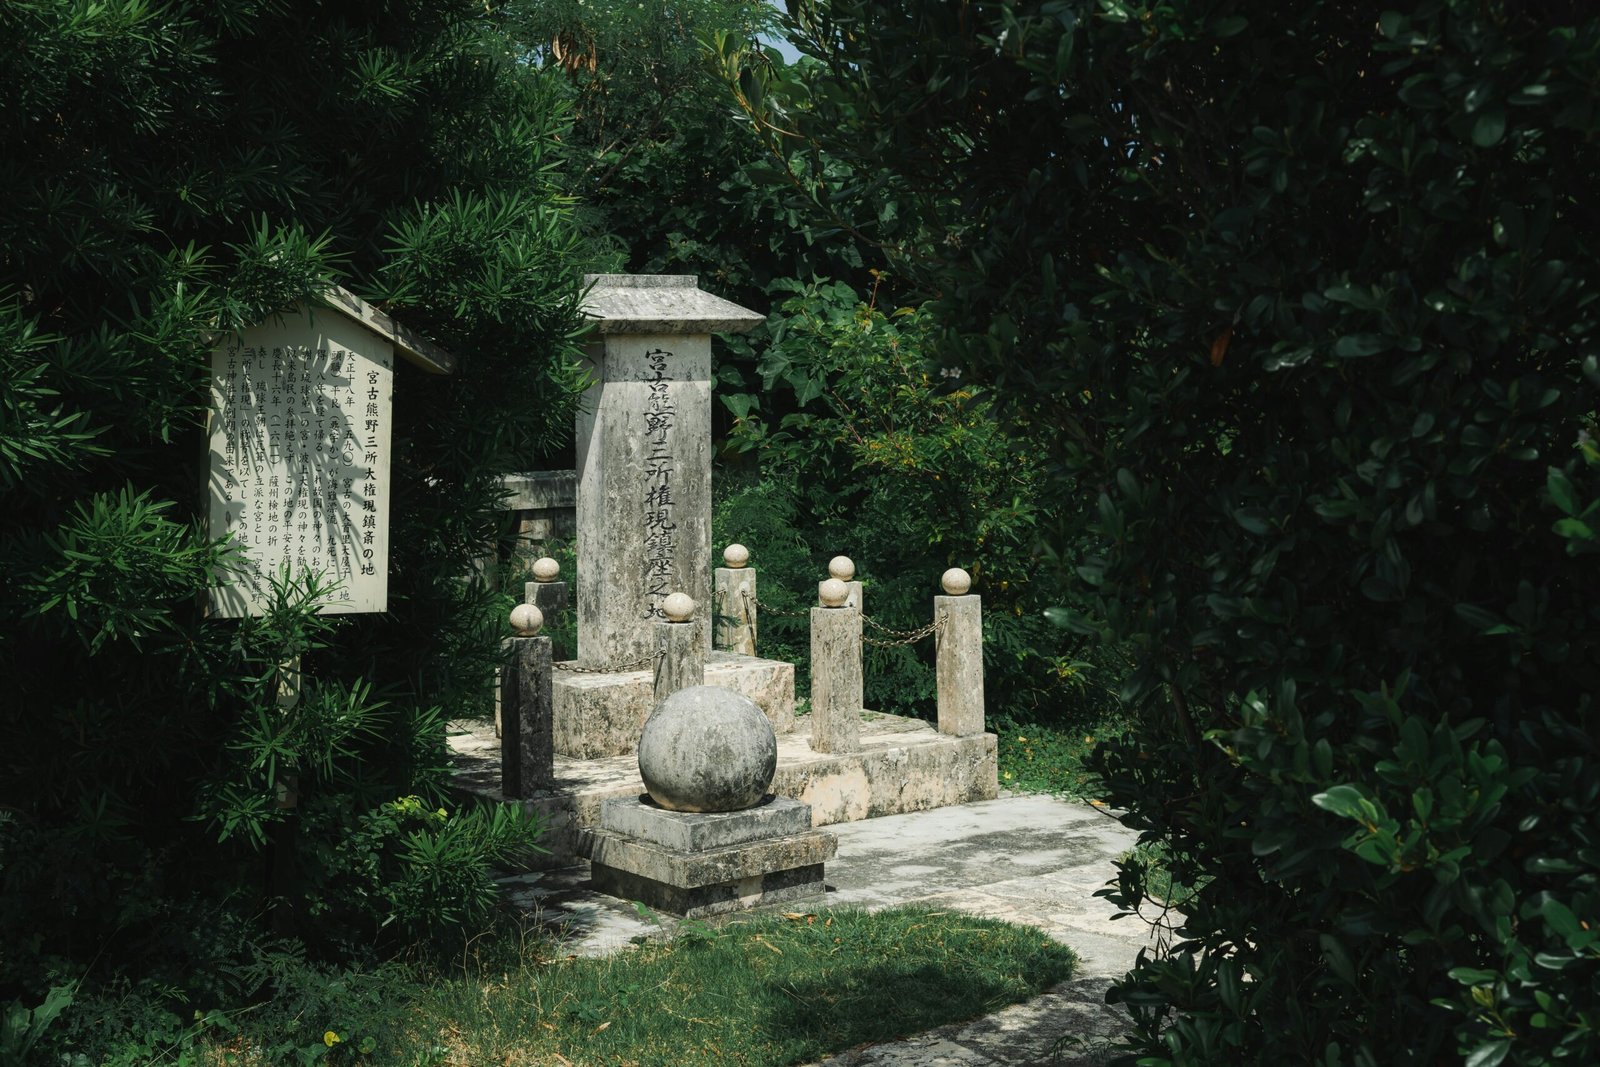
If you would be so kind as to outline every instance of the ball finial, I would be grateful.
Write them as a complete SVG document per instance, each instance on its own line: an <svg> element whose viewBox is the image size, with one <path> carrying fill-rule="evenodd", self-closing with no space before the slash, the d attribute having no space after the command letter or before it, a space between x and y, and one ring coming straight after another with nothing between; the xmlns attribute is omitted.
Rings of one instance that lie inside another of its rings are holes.
<svg viewBox="0 0 1600 1067"><path fill-rule="evenodd" d="M743 544L733 543L724 548L723 557L725 562L729 568L738 569L743 568L747 565L749 558L749 551Z"/></svg>
<svg viewBox="0 0 1600 1067"><path fill-rule="evenodd" d="M679 623L688 622L694 613L696 606L695 601L683 592L674 592L665 598L661 606L664 614L669 622Z"/></svg>
<svg viewBox="0 0 1600 1067"><path fill-rule="evenodd" d="M823 607L834 608L843 607L849 595L849 588L844 582L837 578L830 578L820 583L819 588L819 599Z"/></svg>
<svg viewBox="0 0 1600 1067"><path fill-rule="evenodd" d="M531 569L534 580L541 583L548 583L556 580L560 572L559 564L551 557L542 557L533 563Z"/></svg>
<svg viewBox="0 0 1600 1067"><path fill-rule="evenodd" d="M855 565L849 557L843 555L839 555L832 558L828 565L828 572L830 576L843 582L848 582L852 580L855 574Z"/></svg>
<svg viewBox="0 0 1600 1067"><path fill-rule="evenodd" d="M963 568L950 568L941 576L941 585L946 594L953 596L963 596L969 593L972 583L971 575Z"/></svg>
<svg viewBox="0 0 1600 1067"><path fill-rule="evenodd" d="M535 636L542 627L544 622L543 612L534 604L522 603L513 608L510 614L510 624L519 636L528 637Z"/></svg>

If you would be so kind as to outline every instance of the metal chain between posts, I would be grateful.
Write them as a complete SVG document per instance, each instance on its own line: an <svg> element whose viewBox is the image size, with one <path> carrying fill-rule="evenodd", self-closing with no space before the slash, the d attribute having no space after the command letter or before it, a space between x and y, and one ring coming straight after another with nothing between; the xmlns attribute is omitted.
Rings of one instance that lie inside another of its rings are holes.
<svg viewBox="0 0 1600 1067"><path fill-rule="evenodd" d="M893 647L912 644L944 628L946 624L946 615L942 611L926 626L910 631L896 630L880 625L863 614L862 619L881 632L900 635L899 640L879 640L863 635L862 642L878 647Z"/></svg>
<svg viewBox="0 0 1600 1067"><path fill-rule="evenodd" d="M896 636L900 640L878 640L870 637L862 636L865 643L880 647L893 647L912 644L943 628L946 619L942 613L933 621L923 627L913 630L899 630L884 626L862 613L863 622L880 632ZM748 605L753 600L756 607L763 611L782 616L797 617L806 617L810 613L806 611L788 611L776 608L756 598L752 597L748 590L742 590L742 596Z"/></svg>
<svg viewBox="0 0 1600 1067"><path fill-rule="evenodd" d="M582 667L575 664L557 662L553 664L554 669L573 673L588 674L621 673L643 669L667 654L664 648L631 663L596 667Z"/></svg>
<svg viewBox="0 0 1600 1067"><path fill-rule="evenodd" d="M777 608L751 596L748 589L743 589L742 595L747 604L753 601L758 610L780 616L793 617L808 617L808 611L790 611Z"/></svg>

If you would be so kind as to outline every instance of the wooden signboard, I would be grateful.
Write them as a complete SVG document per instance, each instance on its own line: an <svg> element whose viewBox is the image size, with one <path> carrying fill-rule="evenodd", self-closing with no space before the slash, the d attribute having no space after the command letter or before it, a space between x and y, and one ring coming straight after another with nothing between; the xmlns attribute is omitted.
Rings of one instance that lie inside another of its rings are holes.
<svg viewBox="0 0 1600 1067"><path fill-rule="evenodd" d="M323 304L302 305L225 340L213 350L209 442L210 534L231 537L239 552L227 583L212 590L210 608L219 617L261 615L272 600L272 581L284 573L296 578L315 573L326 590L317 609L324 613L381 612L387 609L392 398L396 354L439 374L452 369L449 355L403 331L375 309L342 290L334 290Z"/></svg>

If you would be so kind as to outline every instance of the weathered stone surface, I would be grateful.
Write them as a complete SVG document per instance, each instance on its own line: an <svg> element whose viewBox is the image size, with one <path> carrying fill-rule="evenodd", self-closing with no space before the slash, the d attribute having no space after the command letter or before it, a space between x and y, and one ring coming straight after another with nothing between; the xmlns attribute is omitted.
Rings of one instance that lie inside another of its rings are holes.
<svg viewBox="0 0 1600 1067"><path fill-rule="evenodd" d="M754 806L766 793L776 767L777 749L773 729L754 701L730 689L701 684L674 692L657 705L644 726L638 745L638 760L641 777L652 799L663 808L687 812L730 812Z"/></svg>
<svg viewBox="0 0 1600 1067"><path fill-rule="evenodd" d="M592 759L635 753L639 736L654 703L652 670L599 674L585 674L557 670L554 679L554 734L556 751L570 757ZM792 664L713 651L706 656L704 683L734 689L755 701L779 735L794 729L794 668Z"/></svg>
<svg viewBox="0 0 1600 1067"><path fill-rule="evenodd" d="M524 583L524 602L538 606L544 615L547 625L555 621L559 612L564 611L568 604L568 583L559 581L546 582L530 581Z"/></svg>
<svg viewBox="0 0 1600 1067"><path fill-rule="evenodd" d="M822 826L991 799L998 795L996 737L990 734L962 737L942 735L924 721L870 712L863 715L861 753L829 755L814 752L803 734L779 735L779 764L769 791L811 804L814 825ZM557 755L555 786L523 803L525 808L542 816L548 828L540 843L551 852L534 858L532 867L559 867L583 855L586 828L599 827L604 800L621 797L635 798L644 789L632 755L580 760ZM499 800L499 745L488 726L456 723L450 740L457 766L457 790Z"/></svg>
<svg viewBox="0 0 1600 1067"><path fill-rule="evenodd" d="M554 781L554 754L552 733L551 640L547 636L508 638L508 660L501 670L501 690L500 695L502 758L502 791L505 796L522 798L551 787Z"/></svg>
<svg viewBox="0 0 1600 1067"><path fill-rule="evenodd" d="M585 275L584 284L590 286L583 312L596 321L600 334L634 334L652 332L675 334L699 334L745 332L764 322L765 316L700 290L697 275Z"/></svg>
<svg viewBox="0 0 1600 1067"><path fill-rule="evenodd" d="M558 470L509 474L502 477L502 484L509 494L500 506L504 511L536 511L575 508L577 493L577 474L575 470Z"/></svg>
<svg viewBox="0 0 1600 1067"><path fill-rule="evenodd" d="M542 610L532 603L524 603L513 606L509 618L510 625L517 636L527 637L536 636L543 627L545 620Z"/></svg>
<svg viewBox="0 0 1600 1067"><path fill-rule="evenodd" d="M576 470L562 470L506 475L501 481L510 494L501 507L514 515L516 535L524 542L542 543L555 538L570 539L576 535Z"/></svg>
<svg viewBox="0 0 1600 1067"><path fill-rule="evenodd" d="M669 885L687 888L732 883L766 874L824 863L837 852L837 838L830 831L816 830L700 852L681 852L600 829L590 831L589 857L597 869L601 866L622 870Z"/></svg>
<svg viewBox="0 0 1600 1067"><path fill-rule="evenodd" d="M847 607L816 607L811 609L811 690L810 735L812 748L819 752L842 753L858 751L861 746L859 732L863 698L862 647L862 620L860 611Z"/></svg>
<svg viewBox="0 0 1600 1067"><path fill-rule="evenodd" d="M714 648L742 655L755 656L757 644L757 615L755 604L758 595L756 571L747 567L735 568L724 567L715 569L715 591Z"/></svg>
<svg viewBox="0 0 1600 1067"><path fill-rule="evenodd" d="M812 807L814 825L820 826L995 798L997 794L997 737L989 733L950 739L930 730L878 739L865 739L860 753L820 754L806 761L781 762L772 787L775 792L802 800Z"/></svg>
<svg viewBox="0 0 1600 1067"><path fill-rule="evenodd" d="M732 882L693 887L680 887L601 864L591 867L591 886L595 891L626 900L640 902L653 910L692 919L724 914L745 909L818 897L826 892L823 865L819 863L787 870L755 875Z"/></svg>
<svg viewBox="0 0 1600 1067"><path fill-rule="evenodd" d="M660 617L661 604L670 593L681 590L698 603L709 603L711 544L710 339L707 335L615 334L588 348L594 383L586 393L577 423L578 495L577 571L578 662L591 668L633 663L654 653L653 620ZM710 646L710 627L703 617L695 623L704 644Z"/></svg>
<svg viewBox="0 0 1600 1067"><path fill-rule="evenodd" d="M603 829L678 852L697 852L805 832L813 828L809 805L789 798L769 795L755 806L738 811L715 813L683 813L660 808L645 796L608 799L602 804L600 825Z"/></svg>
<svg viewBox="0 0 1600 1067"><path fill-rule="evenodd" d="M672 694L684 689L705 684L706 649L698 638L692 622L657 622L658 660L652 694L657 706Z"/></svg>
<svg viewBox="0 0 1600 1067"><path fill-rule="evenodd" d="M981 598L975 595L934 597L935 615L944 614L946 625L936 633L936 672L938 729L943 733L959 736L982 734L984 727L985 702L983 672Z"/></svg>

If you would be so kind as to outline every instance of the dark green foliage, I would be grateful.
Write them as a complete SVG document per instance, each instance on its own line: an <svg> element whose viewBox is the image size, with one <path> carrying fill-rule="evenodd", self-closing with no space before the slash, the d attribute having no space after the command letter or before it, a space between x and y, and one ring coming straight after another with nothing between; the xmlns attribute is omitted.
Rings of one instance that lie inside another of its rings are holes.
<svg viewBox="0 0 1600 1067"><path fill-rule="evenodd" d="M866 284L865 262L879 260L872 252L785 202L789 180L774 170L769 153L738 113L713 41L745 41L772 27L776 14L766 0L654 0L646 4L543 0L516 0L506 5L501 25L535 62L556 75L571 109L572 125L562 143L562 186L580 200L577 214L586 240L584 255L589 270L698 274L705 289L765 311L767 287L782 278L835 277Z"/></svg>
<svg viewBox="0 0 1600 1067"><path fill-rule="evenodd" d="M499 474L560 443L570 423L577 289L572 226L549 169L564 106L549 78L511 60L485 5L468 1L112 3L16 2L0 13L0 481L0 705L0 991L26 986L35 1001L50 971L72 974L91 958L102 981L131 959L141 975L192 988L214 963L174 933L185 909L218 900L328 946L467 926L483 917L488 863L528 836L529 827L469 812L401 819L396 802L433 812L444 798L443 721L486 702L502 619L483 583L463 578L495 533ZM368 297L459 356L459 372L443 379L402 367L396 381L389 613L335 621L306 613L306 583L285 585L280 610L259 621L204 620L200 595L226 568L226 547L208 542L200 522L210 347L229 329L260 321L334 280ZM297 659L305 680L298 704L280 705L281 668Z"/></svg>
<svg viewBox="0 0 1600 1067"><path fill-rule="evenodd" d="M941 357L1052 434L1053 492L1089 505L1055 537L1081 593L1062 621L1130 649L1136 661L1120 688L1135 729L1126 741L1099 746L1110 794L1195 893L1176 953L1142 961L1117 992L1140 1019L1141 1063L1550 1063L1600 1060L1600 720L1600 584L1595 547L1597 346L1594 81L1600 74L1600 20L1585 5L1419 0L1384 9L1324 2L1036 2L955 4L837 0L790 5L814 64L798 72L753 63L744 83L795 168L848 165L846 181L819 188L813 207L881 240L928 295ZM1141 897L1143 864L1127 863L1118 892L1130 903Z"/></svg>
<svg viewBox="0 0 1600 1067"><path fill-rule="evenodd" d="M1077 643L1043 620L1045 599L1034 579L1043 567L1034 549L1037 523L1051 511L1039 497L1041 467L1022 427L1012 425L1009 438L985 394L964 388L939 389L924 358L925 317L910 308L886 313L842 283L802 286L789 281L776 287L792 294L759 331L728 342L735 357L718 370L720 401L734 419L728 448L756 457L761 481L725 498L718 521L718 542L743 541L754 555L762 600L781 609L803 611L815 604L815 589L833 555L846 554L856 563L868 617L891 629L909 632L930 622L942 572L958 565L970 571L985 607L986 689L991 708L1026 719L1058 717L1078 703L1082 693L1058 683L1087 667L1069 654ZM911 645L865 647L866 706L895 713L929 713L935 696L932 638ZM794 656L804 677L809 659L809 623L768 612L760 622L763 654ZM867 637L893 640L869 625Z"/></svg>

